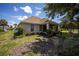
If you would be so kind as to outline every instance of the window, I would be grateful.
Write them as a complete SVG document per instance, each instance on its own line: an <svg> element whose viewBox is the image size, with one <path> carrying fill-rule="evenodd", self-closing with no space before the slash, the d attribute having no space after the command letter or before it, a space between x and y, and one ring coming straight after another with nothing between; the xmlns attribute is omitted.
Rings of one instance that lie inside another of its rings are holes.
<svg viewBox="0 0 79 59"><path fill-rule="evenodd" d="M31 31L34 31L34 26L35 25L31 24Z"/></svg>

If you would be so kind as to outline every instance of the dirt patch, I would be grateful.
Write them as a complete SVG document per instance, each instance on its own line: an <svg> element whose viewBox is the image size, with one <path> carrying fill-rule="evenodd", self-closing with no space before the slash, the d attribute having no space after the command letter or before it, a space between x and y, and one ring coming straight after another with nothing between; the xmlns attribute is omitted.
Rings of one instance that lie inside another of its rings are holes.
<svg viewBox="0 0 79 59"><path fill-rule="evenodd" d="M25 55L28 51L30 51L31 46L32 48L32 43L34 42L30 42L31 43L25 43L22 45L14 48L9 52L11 52L10 55L13 56L21 56ZM37 41L33 41L35 42Z"/></svg>
<svg viewBox="0 0 79 59"><path fill-rule="evenodd" d="M13 56L25 56L26 55L27 56L34 55L47 56L57 55L57 49L56 44L58 47L58 42L57 40L55 44L55 40L59 39L57 38L52 38L53 40L53 44L51 40L50 42L50 39L40 40L36 40L32 42L28 43L25 43L22 45L12 49L10 55Z"/></svg>

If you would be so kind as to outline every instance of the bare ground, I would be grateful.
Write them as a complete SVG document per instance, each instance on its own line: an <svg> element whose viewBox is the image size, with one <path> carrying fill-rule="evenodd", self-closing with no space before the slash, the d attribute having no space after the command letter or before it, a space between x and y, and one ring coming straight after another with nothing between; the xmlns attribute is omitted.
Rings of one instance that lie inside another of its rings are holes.
<svg viewBox="0 0 79 59"><path fill-rule="evenodd" d="M11 50L11 53L10 53L11 56L25 56L26 55L26 56L30 56L30 55L40 55L41 56L57 55L57 47L56 47L58 45L58 43L56 39L59 39L55 37L51 39L55 39L54 41L55 43L53 44L50 41L48 41L48 39L47 40L45 39L45 40L35 40L36 41L30 42L30 43L26 43L22 45L14 48ZM31 52L29 53L29 52ZM55 45L56 45L56 46Z"/></svg>

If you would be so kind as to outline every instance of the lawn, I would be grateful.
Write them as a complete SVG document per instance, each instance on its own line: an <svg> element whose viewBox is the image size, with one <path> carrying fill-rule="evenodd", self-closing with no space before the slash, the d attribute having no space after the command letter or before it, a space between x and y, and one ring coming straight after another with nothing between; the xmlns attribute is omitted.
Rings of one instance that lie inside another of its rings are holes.
<svg viewBox="0 0 79 59"><path fill-rule="evenodd" d="M14 39L12 38L13 36L13 31L10 31L6 32L0 32L0 55L4 56L5 55L9 55L10 54L10 50L25 43L31 42L35 40L37 40L37 38L43 39L42 38L44 37L39 37L38 35L26 36L24 36L24 35L18 38Z"/></svg>
<svg viewBox="0 0 79 59"><path fill-rule="evenodd" d="M61 32L68 33L70 31L66 30L62 30ZM72 33L78 33L78 30L76 29L72 31L74 32Z"/></svg>
<svg viewBox="0 0 79 59"><path fill-rule="evenodd" d="M41 40L45 38L43 36L39 36L39 35L30 35L30 36L25 36L25 35L22 35L16 38L16 39L13 39L13 31L8 31L8 32L0 32L0 56L7 56L7 55L10 55L11 52L11 50L17 47L19 47L19 46L23 46L24 44L27 44L36 40ZM79 42L79 37L71 37L68 32L65 31L65 32L63 32L63 34L62 34L62 38L64 40L63 44L62 44L66 50L66 48L73 48L75 46L79 44L78 42ZM40 44L43 47L44 46L45 47L45 46L47 47L46 45L48 44L44 42L40 43L38 42L38 43L37 42L35 46L37 45L37 47L39 47L39 45L38 44ZM37 55L37 53L35 54L31 51L28 52L28 55ZM40 48L39 48L38 52L39 52ZM56 39L59 40L60 38ZM45 51L48 51L45 49ZM75 35L74 33L73 35ZM51 47L49 46L50 44L48 46ZM53 39L53 38L52 39ZM45 44L44 43L45 43ZM79 48L78 48L79 49ZM68 49L67 49L68 50ZM20 52L20 51L19 51ZM65 52L66 53L66 52ZM68 53L68 52L67 52ZM63 54L62 54L63 55ZM67 55L68 55L68 54Z"/></svg>

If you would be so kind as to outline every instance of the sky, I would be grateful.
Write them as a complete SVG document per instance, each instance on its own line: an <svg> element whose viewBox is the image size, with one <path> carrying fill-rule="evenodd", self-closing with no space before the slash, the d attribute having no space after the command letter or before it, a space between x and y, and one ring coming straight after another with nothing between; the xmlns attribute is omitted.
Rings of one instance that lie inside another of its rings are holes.
<svg viewBox="0 0 79 59"><path fill-rule="evenodd" d="M45 6L45 3L0 3L0 19L6 19L7 20L9 25L17 24L21 22L23 20L31 16L33 16L41 18L48 18L46 15L45 11L43 11L43 7ZM60 19L64 16L57 17L57 15L55 16L53 21L58 22L59 24L60 20L58 19Z"/></svg>

